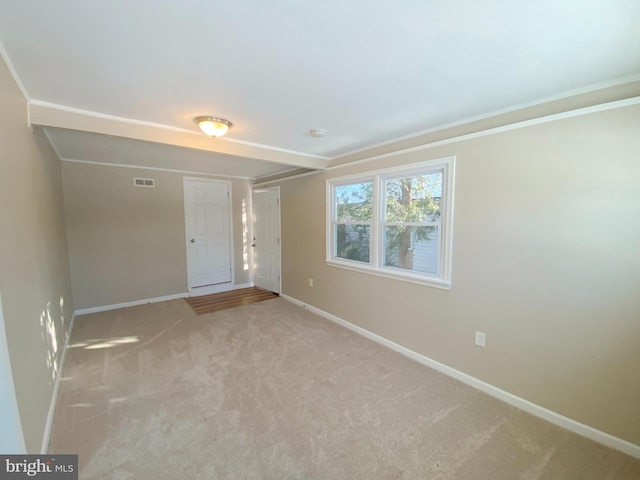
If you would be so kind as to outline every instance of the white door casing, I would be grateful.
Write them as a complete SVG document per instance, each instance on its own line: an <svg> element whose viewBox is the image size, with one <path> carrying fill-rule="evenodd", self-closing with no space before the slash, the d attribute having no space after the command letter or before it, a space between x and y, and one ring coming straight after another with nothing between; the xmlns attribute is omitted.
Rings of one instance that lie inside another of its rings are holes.
<svg viewBox="0 0 640 480"><path fill-rule="evenodd" d="M253 236L254 282L257 287L280 293L281 289L281 267L280 222L279 187L271 189L264 189L254 190L252 198L253 214Z"/></svg>
<svg viewBox="0 0 640 480"><path fill-rule="evenodd" d="M230 184L226 181L184 177L184 197L188 284L189 290L201 287L232 282L230 192Z"/></svg>

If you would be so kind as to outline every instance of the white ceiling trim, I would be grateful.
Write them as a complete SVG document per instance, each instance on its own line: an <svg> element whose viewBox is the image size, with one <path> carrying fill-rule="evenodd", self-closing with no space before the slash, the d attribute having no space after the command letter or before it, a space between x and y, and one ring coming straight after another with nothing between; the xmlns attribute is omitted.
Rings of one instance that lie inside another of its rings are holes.
<svg viewBox="0 0 640 480"><path fill-rule="evenodd" d="M578 116L640 104L640 96L586 107L513 123L480 131L452 137L412 147L372 156L362 159L331 166L326 169L328 171L344 168L396 155L410 153L449 144L518 129ZM312 173L321 173L319 172L309 172Z"/></svg>
<svg viewBox="0 0 640 480"><path fill-rule="evenodd" d="M425 136L439 131L461 126L479 121L490 119L494 117L519 111L545 104L560 101L572 97L596 92L606 89L621 86L635 82L640 81L640 75L633 75L620 80L605 82L587 87L583 88L575 89L559 94L539 99L535 101L527 102L506 108L493 111L485 114L469 117L458 121L452 122L399 137L393 139L350 151L330 158L331 161L337 160L366 151L372 151L378 148L413 139L417 137Z"/></svg>
<svg viewBox="0 0 640 480"><path fill-rule="evenodd" d="M143 166L131 164L120 164L73 159L65 158L61 158L61 161L69 163L74 163L94 165L113 167L158 171L176 173L186 174L219 178L241 179L255 182L256 178L252 177L238 176L226 175L220 174L206 173L195 171L154 167Z"/></svg>
<svg viewBox="0 0 640 480"><path fill-rule="evenodd" d="M640 105L640 96L630 98L582 108L522 121L502 126L440 140L413 147L371 156L363 159L349 162L328 167L325 172L328 172L389 157L421 151L440 146L458 142L491 135L536 125L599 112L636 105ZM323 172L319 171L312 171L275 180L256 183L252 186L256 187L278 183L305 176L318 174Z"/></svg>
<svg viewBox="0 0 640 480"><path fill-rule="evenodd" d="M261 179L256 179L257 181L251 187L268 187L278 185L283 182L303 177L318 174L324 172L318 171L310 171L282 178L277 178L272 180L262 181L258 181Z"/></svg>
<svg viewBox="0 0 640 480"><path fill-rule="evenodd" d="M295 171L299 170L299 168L293 168L285 170L274 173L262 175L253 179L253 180L257 181L261 181L262 179L272 177L278 175L282 175Z"/></svg>
<svg viewBox="0 0 640 480"><path fill-rule="evenodd" d="M308 168L316 170L324 170L328 165L328 158L243 142L226 139L214 139L197 132L164 125L101 114L35 100L30 100L28 105L30 125L61 128L95 133L152 142L266 161L298 168Z"/></svg>

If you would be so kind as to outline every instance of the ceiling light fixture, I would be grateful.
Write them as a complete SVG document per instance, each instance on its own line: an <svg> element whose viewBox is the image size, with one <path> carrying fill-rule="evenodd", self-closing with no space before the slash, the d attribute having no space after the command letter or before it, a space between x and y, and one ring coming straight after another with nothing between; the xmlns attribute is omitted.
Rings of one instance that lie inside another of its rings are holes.
<svg viewBox="0 0 640 480"><path fill-rule="evenodd" d="M194 118L194 122L198 125L202 132L209 136L216 137L220 137L226 134L228 130L232 127L232 123L226 119L209 116L201 116Z"/></svg>

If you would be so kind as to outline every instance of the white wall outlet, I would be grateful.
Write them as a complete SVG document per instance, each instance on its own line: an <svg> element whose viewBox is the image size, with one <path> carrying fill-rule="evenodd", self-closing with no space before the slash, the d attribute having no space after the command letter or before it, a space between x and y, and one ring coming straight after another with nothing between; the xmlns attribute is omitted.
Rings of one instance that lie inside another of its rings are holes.
<svg viewBox="0 0 640 480"><path fill-rule="evenodd" d="M313 287L314 283L313 284L313 280L314 279L310 278L309 277L308 282L309 287Z"/></svg>
<svg viewBox="0 0 640 480"><path fill-rule="evenodd" d="M486 336L484 332L475 331L475 345L479 346L484 348L486 345Z"/></svg>

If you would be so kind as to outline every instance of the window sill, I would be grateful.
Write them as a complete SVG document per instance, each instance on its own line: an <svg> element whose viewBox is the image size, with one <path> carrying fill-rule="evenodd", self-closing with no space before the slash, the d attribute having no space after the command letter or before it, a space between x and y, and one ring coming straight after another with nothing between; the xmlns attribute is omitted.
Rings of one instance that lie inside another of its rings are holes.
<svg viewBox="0 0 640 480"><path fill-rule="evenodd" d="M402 281L431 287L440 289L451 290L451 282L419 275L406 274L402 273L396 273L395 271L378 269L347 260L343 261L333 259L325 261L328 266L341 268L358 272Z"/></svg>

